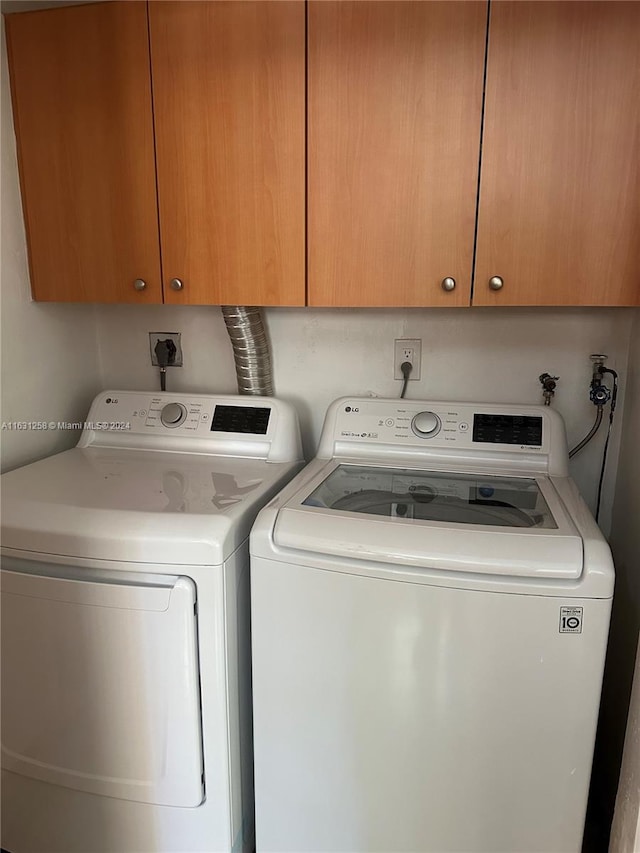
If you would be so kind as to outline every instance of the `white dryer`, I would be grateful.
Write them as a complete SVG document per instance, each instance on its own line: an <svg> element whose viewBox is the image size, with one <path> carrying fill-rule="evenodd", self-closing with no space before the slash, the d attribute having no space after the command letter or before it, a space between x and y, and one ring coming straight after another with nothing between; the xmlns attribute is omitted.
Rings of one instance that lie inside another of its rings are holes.
<svg viewBox="0 0 640 853"><path fill-rule="evenodd" d="M253 850L253 792L251 726L248 534L257 512L298 470L302 460L297 415L289 405L271 398L112 392L96 397L77 447L2 476L2 846L13 853L143 853Z"/></svg>
<svg viewBox="0 0 640 853"><path fill-rule="evenodd" d="M318 455L259 515L251 535L253 682L257 851L377 853L578 853L581 847L614 580L610 550L569 476L565 430L560 415L545 407L343 398L327 412Z"/></svg>

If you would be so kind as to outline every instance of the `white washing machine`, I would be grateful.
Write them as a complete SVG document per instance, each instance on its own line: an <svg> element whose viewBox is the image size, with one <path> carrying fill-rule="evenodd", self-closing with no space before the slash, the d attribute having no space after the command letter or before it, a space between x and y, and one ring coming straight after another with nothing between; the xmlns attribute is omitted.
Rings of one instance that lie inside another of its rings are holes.
<svg viewBox="0 0 640 853"><path fill-rule="evenodd" d="M545 407L343 398L330 406L317 457L260 513L251 535L253 682L257 851L415 853L577 853L581 846L614 580L610 550L569 476L565 430L560 415Z"/></svg>
<svg viewBox="0 0 640 853"><path fill-rule="evenodd" d="M2 847L13 853L188 853L253 850L253 792L251 726L248 534L257 512L298 470L302 459L297 417L291 406L271 398L112 392L96 397L77 447L2 476Z"/></svg>

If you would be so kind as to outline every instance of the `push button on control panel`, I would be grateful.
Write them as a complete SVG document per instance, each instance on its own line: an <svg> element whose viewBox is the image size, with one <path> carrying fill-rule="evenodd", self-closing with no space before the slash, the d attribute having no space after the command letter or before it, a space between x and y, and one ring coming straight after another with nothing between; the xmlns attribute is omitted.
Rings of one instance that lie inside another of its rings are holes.
<svg viewBox="0 0 640 853"><path fill-rule="evenodd" d="M426 411L418 413L414 416L411 424L413 432L420 438L432 438L440 432L441 426L440 418L433 412Z"/></svg>
<svg viewBox="0 0 640 853"><path fill-rule="evenodd" d="M179 403L169 403L163 407L160 418L163 425L169 428L174 428L180 426L184 421L186 419L187 413L186 407Z"/></svg>

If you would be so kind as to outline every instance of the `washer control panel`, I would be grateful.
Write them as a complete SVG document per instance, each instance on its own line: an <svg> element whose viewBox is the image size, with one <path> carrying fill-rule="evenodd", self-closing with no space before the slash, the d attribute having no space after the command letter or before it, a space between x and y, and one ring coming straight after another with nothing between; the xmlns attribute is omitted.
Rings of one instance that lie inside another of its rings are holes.
<svg viewBox="0 0 640 853"><path fill-rule="evenodd" d="M472 442L474 412L462 405L401 401L391 401L372 398L364 400L346 400L336 411L334 434L335 440L420 446L440 446L452 444L469 447Z"/></svg>
<svg viewBox="0 0 640 853"><path fill-rule="evenodd" d="M558 413L539 406L524 405L520 406L447 402L395 400L376 398L344 398L335 402L329 410L322 437L319 455L334 455L336 446L340 445L338 456L366 452L375 453L377 445L388 453L390 445L402 452L401 448L429 450L448 449L476 452L536 454L545 454L549 452L551 432L556 434L561 445L566 441L562 421Z"/></svg>

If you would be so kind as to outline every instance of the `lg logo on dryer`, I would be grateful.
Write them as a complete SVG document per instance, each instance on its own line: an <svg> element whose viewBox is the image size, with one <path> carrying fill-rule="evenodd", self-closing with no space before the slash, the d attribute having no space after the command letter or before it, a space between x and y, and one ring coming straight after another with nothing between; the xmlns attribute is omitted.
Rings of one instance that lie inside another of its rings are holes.
<svg viewBox="0 0 640 853"><path fill-rule="evenodd" d="M345 406L345 412L348 413L352 412L357 413L360 411L358 407Z"/></svg>

